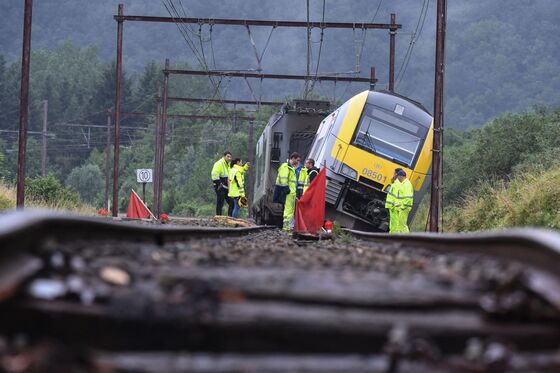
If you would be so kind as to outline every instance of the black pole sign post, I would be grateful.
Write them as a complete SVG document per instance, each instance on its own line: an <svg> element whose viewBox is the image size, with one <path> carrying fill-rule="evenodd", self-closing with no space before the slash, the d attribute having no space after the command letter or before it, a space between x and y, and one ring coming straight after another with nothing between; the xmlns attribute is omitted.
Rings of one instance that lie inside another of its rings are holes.
<svg viewBox="0 0 560 373"><path fill-rule="evenodd" d="M143 189L142 187L143 193L143 200L146 204L146 182L141 183L143 184Z"/></svg>
<svg viewBox="0 0 560 373"><path fill-rule="evenodd" d="M152 178L153 170L151 169L136 169L137 178L137 182L142 183L142 195L143 200L147 205L146 196L146 184L152 182Z"/></svg>

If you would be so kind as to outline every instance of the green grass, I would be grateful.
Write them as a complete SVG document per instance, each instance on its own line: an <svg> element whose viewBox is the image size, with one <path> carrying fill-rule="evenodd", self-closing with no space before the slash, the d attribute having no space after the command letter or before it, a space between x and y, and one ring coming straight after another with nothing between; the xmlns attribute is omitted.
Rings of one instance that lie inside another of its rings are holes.
<svg viewBox="0 0 560 373"><path fill-rule="evenodd" d="M477 187L477 192L468 194L460 204L446 209L444 213L444 230L449 231L463 231L494 230L515 227L540 227L556 229L560 229L560 163L545 171L539 169L524 173L514 178L509 182L487 182Z"/></svg>
<svg viewBox="0 0 560 373"><path fill-rule="evenodd" d="M68 201L45 202L45 201L26 196L25 201L25 207L32 209L46 209L60 211L68 211L82 215L97 215L97 209L93 206L79 202L68 203ZM16 188L14 187L0 182L0 212L7 212L15 210L16 206Z"/></svg>
<svg viewBox="0 0 560 373"><path fill-rule="evenodd" d="M409 225L410 232L423 232L427 230L427 226L429 209L429 201L430 199L428 194L422 200L419 205L413 218Z"/></svg>

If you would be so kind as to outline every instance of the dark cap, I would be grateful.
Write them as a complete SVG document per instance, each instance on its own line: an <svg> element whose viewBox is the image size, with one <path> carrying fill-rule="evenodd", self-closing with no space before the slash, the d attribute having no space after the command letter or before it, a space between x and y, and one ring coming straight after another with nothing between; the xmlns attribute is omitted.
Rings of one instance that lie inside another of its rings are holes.
<svg viewBox="0 0 560 373"><path fill-rule="evenodd" d="M397 176L401 176L406 177L406 172L403 170L401 169L396 172Z"/></svg>

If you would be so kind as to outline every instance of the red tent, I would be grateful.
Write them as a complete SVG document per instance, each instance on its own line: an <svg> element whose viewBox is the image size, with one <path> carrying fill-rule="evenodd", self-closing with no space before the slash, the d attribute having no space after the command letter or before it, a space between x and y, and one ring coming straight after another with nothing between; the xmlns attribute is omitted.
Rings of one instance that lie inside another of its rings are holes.
<svg viewBox="0 0 560 373"><path fill-rule="evenodd" d="M294 232L301 233L307 233L315 235L319 233L324 222L325 210L326 169L324 167L313 180L311 184L297 203L296 207Z"/></svg>

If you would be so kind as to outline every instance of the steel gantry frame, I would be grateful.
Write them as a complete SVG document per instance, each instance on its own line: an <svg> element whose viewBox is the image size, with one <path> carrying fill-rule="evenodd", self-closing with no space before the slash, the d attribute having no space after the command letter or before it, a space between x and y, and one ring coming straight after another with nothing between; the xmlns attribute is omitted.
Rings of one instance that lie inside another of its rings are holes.
<svg viewBox="0 0 560 373"><path fill-rule="evenodd" d="M121 108L122 59L124 21L141 22L172 23L180 23L220 25L258 26L281 27L315 28L362 29L382 29L389 30L390 40L390 55L389 62L390 66L389 91L394 89L395 38L397 29L403 28L401 24L397 24L395 15L391 13L391 23L387 24L381 23L318 22L280 21L236 19L199 18L124 15L124 4L118 4L118 14L113 17L117 23L116 82L115 107L114 163L113 184L113 199L112 214L115 218L118 214L118 200L119 156ZM376 82L369 78L310 75L255 74L243 73L245 78L252 77L258 78L312 80L369 82L372 87ZM161 123L157 136L157 140L161 145L162 139L161 129L165 130L165 124L167 119L168 83L169 74L178 72L178 70L170 70L166 61L162 108ZM234 76L239 73L222 71L212 71L218 75ZM163 152L155 156L155 163L163 162ZM163 179L160 177L158 189L160 193ZM192 72L198 75L207 75L208 72Z"/></svg>

